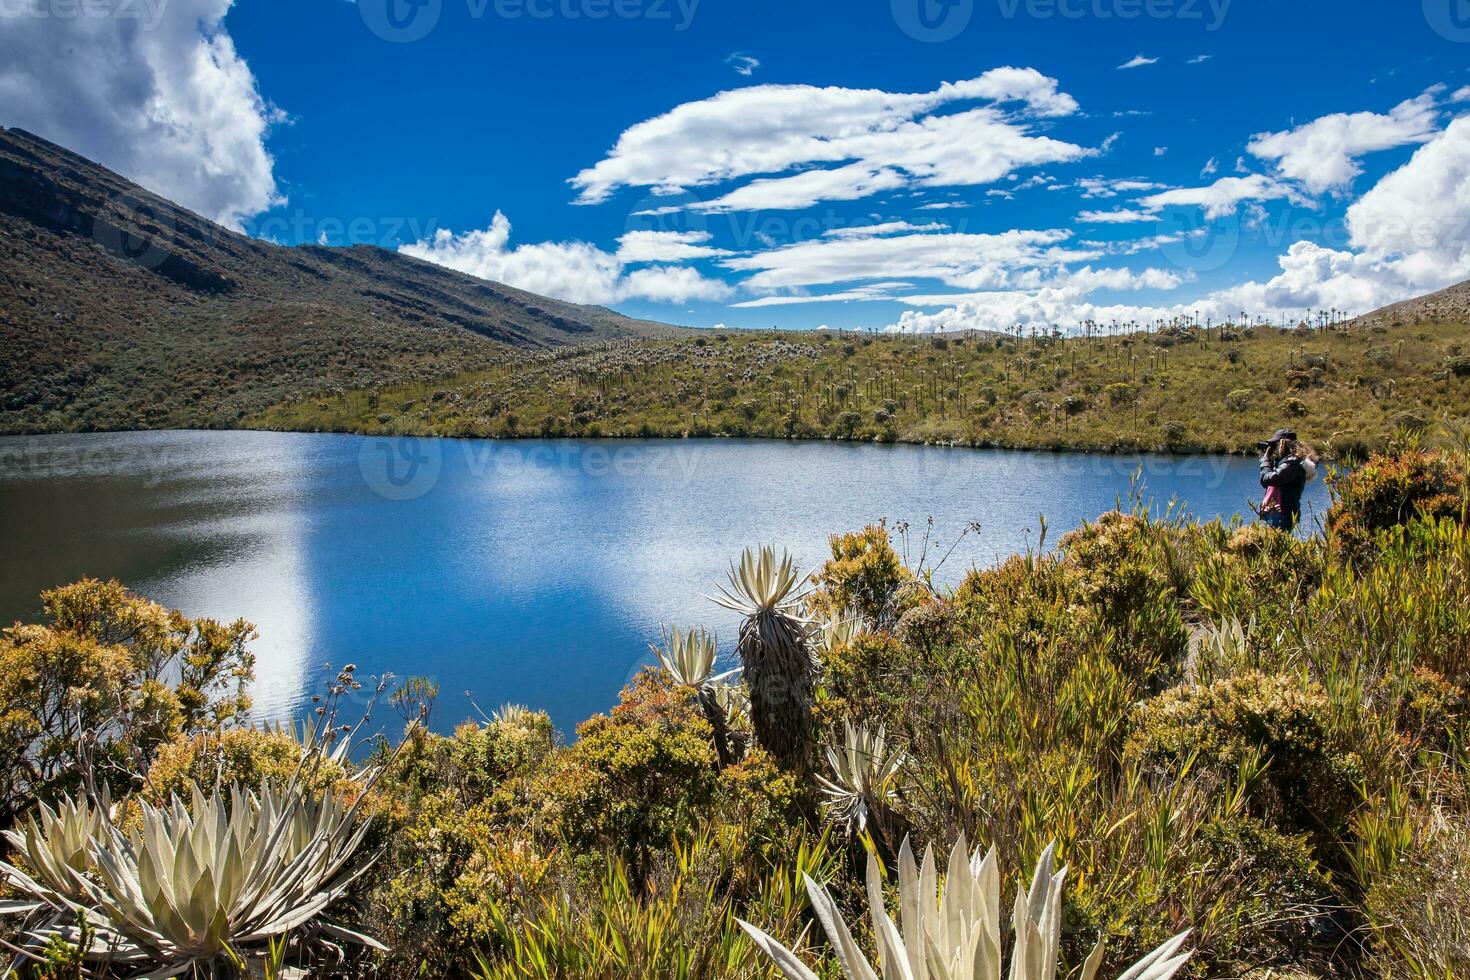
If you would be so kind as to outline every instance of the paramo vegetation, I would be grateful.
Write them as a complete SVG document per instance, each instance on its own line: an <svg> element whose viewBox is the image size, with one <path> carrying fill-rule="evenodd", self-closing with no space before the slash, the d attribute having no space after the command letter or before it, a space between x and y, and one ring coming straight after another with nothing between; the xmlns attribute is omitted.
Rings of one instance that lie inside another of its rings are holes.
<svg viewBox="0 0 1470 980"><path fill-rule="evenodd" d="M1323 535L1303 541L1256 526L1196 524L1134 505L939 590L931 566L905 567L881 526L832 537L830 561L807 574L771 548L748 551L709 592L745 618L728 665L699 628L669 629L655 659L610 709L561 739L544 713L512 705L438 735L431 683L379 684L378 721L400 734L367 742L342 723L342 704L362 683L344 666L303 730L250 726L251 627L183 618L109 583L86 581L46 595L44 622L8 628L0 639L5 825L3 939L17 974L30 977L309 976L755 980L1000 978L1450 978L1470 975L1470 542L1466 455L1402 444L1333 479L1336 501Z"/></svg>
<svg viewBox="0 0 1470 980"><path fill-rule="evenodd" d="M1078 336L1033 332L928 335L714 330L675 339L625 341L529 357L438 381L342 390L280 404L246 420L249 426L286 430L487 437L741 437L825 439L1122 452L1145 450L1243 452L1286 419L1321 434L1317 448L1340 460L1386 447L1397 433L1422 431L1444 415L1459 416L1470 394L1470 361L1463 322L1305 324L1284 328L1242 319L1221 324L1089 325Z"/></svg>

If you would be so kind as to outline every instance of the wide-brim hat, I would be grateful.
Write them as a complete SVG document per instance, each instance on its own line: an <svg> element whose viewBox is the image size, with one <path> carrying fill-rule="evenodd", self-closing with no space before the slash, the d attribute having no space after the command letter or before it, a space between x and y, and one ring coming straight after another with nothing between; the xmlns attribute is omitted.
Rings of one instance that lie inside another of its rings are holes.
<svg viewBox="0 0 1470 980"><path fill-rule="evenodd" d="M1287 429L1279 429L1271 438L1270 442L1277 442L1285 440L1295 441L1297 438L1297 434L1295 430Z"/></svg>

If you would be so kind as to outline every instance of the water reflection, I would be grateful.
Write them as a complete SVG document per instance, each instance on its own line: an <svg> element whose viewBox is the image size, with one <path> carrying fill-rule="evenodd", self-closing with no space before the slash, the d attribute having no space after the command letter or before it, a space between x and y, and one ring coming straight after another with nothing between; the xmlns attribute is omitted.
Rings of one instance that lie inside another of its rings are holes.
<svg viewBox="0 0 1470 980"><path fill-rule="evenodd" d="M562 729L609 705L665 623L711 626L729 644L736 632L733 618L703 598L742 547L756 542L788 546L809 569L822 559L828 534L882 519L911 522L910 559L918 559L927 517L934 516L931 565L972 520L983 530L964 539L938 575L943 582L1038 542L1038 515L1046 513L1053 537L1123 500L1141 468L1144 494L1159 509L1171 500L1200 517L1249 513L1245 503L1259 496L1251 460L1139 458L973 451L918 447L728 441L511 443L382 439L324 435L182 432L0 439L0 619L34 616L38 591L86 575L114 577L191 615L248 618L259 626L257 712L263 718L289 718L335 665L355 661L363 672L430 675L441 684L440 727L510 700L548 708ZM1326 504L1320 482L1308 494L1308 514Z"/></svg>

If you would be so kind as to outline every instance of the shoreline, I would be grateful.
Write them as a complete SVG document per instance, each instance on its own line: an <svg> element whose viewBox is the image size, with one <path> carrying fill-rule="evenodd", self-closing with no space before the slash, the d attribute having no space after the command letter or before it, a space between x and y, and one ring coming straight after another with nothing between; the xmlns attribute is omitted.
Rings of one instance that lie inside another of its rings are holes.
<svg viewBox="0 0 1470 980"><path fill-rule="evenodd" d="M411 429L368 430L348 427L294 428L263 426L208 427L198 426L0 432L0 440L142 433L204 433L259 432L311 435L340 435L387 438L416 438L513 443L540 441L620 442L649 441L681 442L745 440L763 442L909 446L980 451L1001 451L1104 456L1142 455L1186 458L1199 457L1223 457L1246 458L1257 455L1254 449L1192 445L1175 447L1149 446L1144 444L1099 446L1076 443L1029 443L941 441L899 438L887 439L855 438L836 436L780 436L757 433L726 433L600 432L596 434L528 431L514 436L501 433L443 433ZM1321 457L1328 462L1342 462L1326 452Z"/></svg>

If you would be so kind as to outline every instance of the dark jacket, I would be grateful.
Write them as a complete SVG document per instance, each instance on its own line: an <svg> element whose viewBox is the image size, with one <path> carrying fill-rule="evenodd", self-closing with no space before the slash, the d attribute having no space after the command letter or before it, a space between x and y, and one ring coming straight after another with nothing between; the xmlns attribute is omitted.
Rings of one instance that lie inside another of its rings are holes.
<svg viewBox="0 0 1470 980"><path fill-rule="evenodd" d="M1288 528L1294 528L1300 519L1302 497L1308 478L1307 468L1302 459L1296 456L1288 456L1273 466L1267 455L1263 454L1260 459L1260 481L1262 488L1276 487L1280 495L1283 514L1286 518Z"/></svg>

